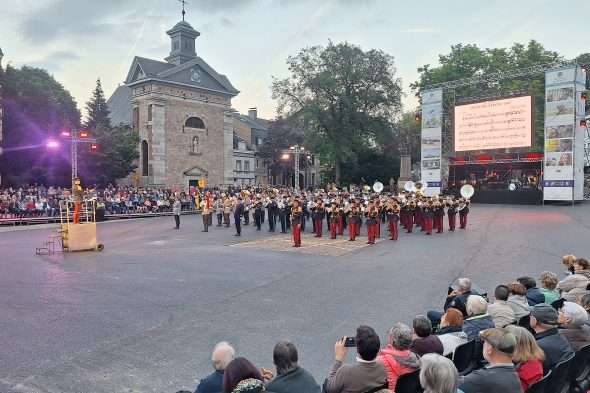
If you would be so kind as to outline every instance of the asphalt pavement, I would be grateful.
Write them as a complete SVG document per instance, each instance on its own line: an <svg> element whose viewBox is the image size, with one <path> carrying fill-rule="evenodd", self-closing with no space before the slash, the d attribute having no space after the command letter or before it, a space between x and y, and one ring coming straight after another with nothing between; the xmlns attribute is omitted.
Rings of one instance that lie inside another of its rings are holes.
<svg viewBox="0 0 590 393"><path fill-rule="evenodd" d="M0 238L0 392L175 392L182 389L193 390L198 380L211 372L210 351L217 341L228 340L239 354L259 365L272 370L272 350L277 341L288 338L298 346L300 362L321 383L332 367L334 342L344 335L353 335L359 323L374 326L385 343L387 329L395 322L411 323L413 316L441 308L447 287L459 277L468 277L492 294L495 286L525 274L537 278L544 269L562 275L561 255L569 254L590 258L590 206L527 206L472 205L467 229L424 236L424 232L402 233L398 241L383 240L372 246L356 247L351 251L320 253L317 247L304 247L316 240L308 232L303 237L303 248L295 252L277 250L276 243L287 244L279 232L256 231L252 225L243 228L243 237L234 237L234 228L215 227L203 234L201 216L183 216L180 230L174 230L172 217L114 221L98 224L99 241L106 246L103 252L83 252L37 256L34 249L55 230L52 225L22 229L3 229ZM348 353L348 361L354 361L354 353ZM264 240L273 235L278 242Z"/></svg>

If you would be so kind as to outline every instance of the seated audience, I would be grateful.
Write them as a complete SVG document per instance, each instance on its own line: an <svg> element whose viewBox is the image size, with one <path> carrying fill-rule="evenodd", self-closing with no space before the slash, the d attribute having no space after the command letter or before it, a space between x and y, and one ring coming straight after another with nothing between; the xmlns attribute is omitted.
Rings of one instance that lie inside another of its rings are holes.
<svg viewBox="0 0 590 393"><path fill-rule="evenodd" d="M588 278L590 279L590 264L586 259L582 258L578 258L574 263L574 273L583 275Z"/></svg>
<svg viewBox="0 0 590 393"><path fill-rule="evenodd" d="M405 374L413 372L419 369L421 364L419 356L409 350L412 343L412 330L407 326L401 323L396 323L388 332L388 344L386 348L380 350L381 354L376 358L384 364L387 371L387 376L388 388L394 391L398 378Z"/></svg>
<svg viewBox="0 0 590 393"><path fill-rule="evenodd" d="M235 358L235 350L226 342L219 342L214 348L211 358L212 366L215 371L208 376L202 379L196 388L195 393L219 393L223 392L223 380L225 368Z"/></svg>
<svg viewBox="0 0 590 393"><path fill-rule="evenodd" d="M492 328L481 331L480 336L483 341L483 355L488 365L481 369L476 370L460 379L459 387L466 393L498 392L507 393L521 393L522 389L519 377L512 362L512 357L517 345L516 339L513 334L502 328Z"/></svg>
<svg viewBox="0 0 590 393"><path fill-rule="evenodd" d="M420 357L427 353L437 353L442 355L444 350L442 343L438 337L438 336L432 334L432 325L429 319L424 315L417 315L413 321L413 341L409 349Z"/></svg>
<svg viewBox="0 0 590 393"><path fill-rule="evenodd" d="M586 311L588 315L588 318L583 327L586 331L590 332L590 292L588 292L582 296L578 296L577 304L581 305Z"/></svg>
<svg viewBox="0 0 590 393"><path fill-rule="evenodd" d="M459 278L458 281L458 289L451 292L446 298L444 306L444 311L451 307L460 310L464 316L467 316L466 306L467 298L472 294L471 289L471 280L467 278ZM443 312L436 311L428 311L427 315L433 325L438 325L443 314Z"/></svg>
<svg viewBox="0 0 590 393"><path fill-rule="evenodd" d="M464 325L463 317L460 311L456 309L449 308L443 316L441 320L440 327L435 333L443 345L443 355L445 356L454 352L456 347L467 342L467 335L463 330L463 323Z"/></svg>
<svg viewBox="0 0 590 393"><path fill-rule="evenodd" d="M560 299L561 297L559 293L556 288L558 282L557 275L550 272L545 271L541 273L540 281L541 279L541 287L540 291L544 296L544 303L551 304L555 301Z"/></svg>
<svg viewBox="0 0 590 393"><path fill-rule="evenodd" d="M463 329L467 336L467 341L478 339L480 331L494 327L494 323L487 311L487 302L483 297L476 295L470 295L467 301L467 308L468 318L465 319Z"/></svg>
<svg viewBox="0 0 590 393"><path fill-rule="evenodd" d="M226 367L223 379L223 393L257 393L265 391L261 372L249 361L241 356L231 361Z"/></svg>
<svg viewBox="0 0 590 393"><path fill-rule="evenodd" d="M585 309L581 306L575 303L566 301L558 311L559 333L565 337L569 343L573 351L577 351L582 347L590 343L590 333L582 327L588 320L588 315Z"/></svg>
<svg viewBox="0 0 590 393"><path fill-rule="evenodd" d="M322 390L311 374L307 371L298 365L298 353L294 344L288 341L282 341L276 344L273 353L273 362L276 368L277 376L266 383L266 389L275 393L294 393L301 392L318 393Z"/></svg>
<svg viewBox="0 0 590 393"><path fill-rule="evenodd" d="M509 293L508 299L506 304L511 307L514 312L517 321L521 318L530 314L530 307L528 304L526 297L526 289L521 283L515 282L513 283L509 283L507 286Z"/></svg>
<svg viewBox="0 0 590 393"><path fill-rule="evenodd" d="M574 353L570 345L565 337L559 334L557 326L559 324L557 311L551 306L546 304L539 304L532 307L531 314L530 326L535 332L535 338L539 346L545 352L545 359L543 363L543 368L544 374L553 369L559 363L569 358Z"/></svg>
<svg viewBox="0 0 590 393"><path fill-rule="evenodd" d="M562 291L561 297L568 301L575 302L578 295L582 295L587 292L587 288L590 283L590 279L584 275L575 273L566 277L562 280L558 282L556 287Z"/></svg>
<svg viewBox="0 0 590 393"><path fill-rule="evenodd" d="M513 310L507 303L509 296L509 291L507 286L503 285L499 285L495 290L494 295L494 303L488 306L487 309L488 314L490 315L496 327L505 327L505 326L516 322L515 314Z"/></svg>
<svg viewBox="0 0 590 393"><path fill-rule="evenodd" d="M534 337L525 327L510 325L505 328L514 335L516 339L517 345L516 349L512 357L512 361L515 367L521 383L523 391L526 393L530 385L543 378L543 361L545 357L543 350L538 345Z"/></svg>
<svg viewBox="0 0 590 393"><path fill-rule="evenodd" d="M521 277L516 280L520 283L525 287L526 293L527 302L531 307L537 304L544 303L545 297L537 287L536 281L530 277Z"/></svg>
<svg viewBox="0 0 590 393"><path fill-rule="evenodd" d="M442 356L435 354L427 354L422 357L422 365L419 376L421 386L425 389L424 393L463 393L463 391L457 389L458 383L458 373L456 368L452 361Z"/></svg>
<svg viewBox="0 0 590 393"><path fill-rule="evenodd" d="M357 329L355 337L356 350L358 355L356 364L348 365L342 365L348 349L345 346L346 336L335 343L335 361L330 375L325 381L324 386L327 393L343 393L364 392L382 387L386 389L387 383L387 371L383 363L376 360L380 347L380 342L379 337L373 328L365 325L361 325Z"/></svg>
<svg viewBox="0 0 590 393"><path fill-rule="evenodd" d="M566 255L562 257L562 263L566 266L567 270L568 273L573 274L575 269L573 265L577 258L573 255Z"/></svg>

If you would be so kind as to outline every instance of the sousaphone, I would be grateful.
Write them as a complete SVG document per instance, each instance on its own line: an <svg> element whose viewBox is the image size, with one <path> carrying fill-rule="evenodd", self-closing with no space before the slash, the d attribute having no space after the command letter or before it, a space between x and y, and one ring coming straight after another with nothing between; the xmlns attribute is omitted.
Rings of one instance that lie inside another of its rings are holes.
<svg viewBox="0 0 590 393"><path fill-rule="evenodd" d="M382 183L377 181L378 182L375 182L373 186L373 190L377 193L383 192L382 191L384 187Z"/></svg>

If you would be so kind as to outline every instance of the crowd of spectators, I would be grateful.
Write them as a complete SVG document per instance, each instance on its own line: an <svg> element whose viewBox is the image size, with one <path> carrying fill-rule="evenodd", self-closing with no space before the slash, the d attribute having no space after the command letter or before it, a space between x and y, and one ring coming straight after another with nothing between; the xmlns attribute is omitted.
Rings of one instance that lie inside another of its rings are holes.
<svg viewBox="0 0 590 393"><path fill-rule="evenodd" d="M459 278L457 290L450 290L441 312L430 311L427 315L417 315L410 326L397 322L387 331L387 341L383 347L376 330L364 324L358 327L353 341L348 337L343 337L334 344L335 359L331 370L325 380L318 383L311 374L300 366L296 346L288 341L281 341L274 347L273 360L277 375L263 368L259 369L243 357L236 357L233 348L226 342L218 344L213 351L212 362L215 371L198 384L195 393L230 393L263 392L284 393L299 392L320 393L337 393L394 392L404 378L413 377L418 390L433 393L465 393L488 392L514 393L527 392L531 386L567 363L577 353L590 347L590 306L589 263L584 259L566 255L562 261L568 270L565 277L559 281L555 273L543 272L539 275L540 289L533 277L520 277L511 282L497 286L491 299L472 290L471 279ZM472 345L474 349L471 354L473 367L459 372L455 364L455 352L458 347ZM344 364L348 348L352 346L356 352L356 363ZM554 393L561 390L562 386L552 386L551 378L547 378L550 386L546 392ZM589 387L580 387L581 391L586 392Z"/></svg>

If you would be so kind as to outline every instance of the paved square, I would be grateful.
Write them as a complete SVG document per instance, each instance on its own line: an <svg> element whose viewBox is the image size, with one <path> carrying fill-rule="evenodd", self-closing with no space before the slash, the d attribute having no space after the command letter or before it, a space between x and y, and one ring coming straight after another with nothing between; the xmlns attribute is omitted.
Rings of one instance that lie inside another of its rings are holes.
<svg viewBox="0 0 590 393"><path fill-rule="evenodd" d="M490 292L497 285L527 274L537 278L544 269L562 275L561 255L590 256L590 206L472 206L467 230L424 236L423 232L401 233L398 241L384 240L373 246L366 246L365 226L357 243L304 234L302 249L293 250L289 235L270 236L267 225L261 232L247 225L240 238L234 237L235 229L215 226L203 234L200 216L182 216L180 230L174 230L172 217L101 223L98 227L99 241L105 244L105 251L36 256L33 251L51 232L51 228L41 227L20 230L0 229L0 393L27 392L175 392L181 389L194 390L198 379L210 373L210 350L217 341L228 340L241 356L272 370L272 350L277 341L288 338L298 346L300 361L320 382L331 372L334 342L344 335L350 335L361 322L374 326L384 342L388 328L395 322L410 324L414 315L441 308L447 285L463 275ZM346 362L355 361L352 352Z"/></svg>

